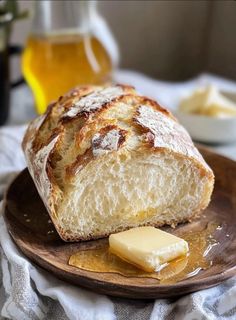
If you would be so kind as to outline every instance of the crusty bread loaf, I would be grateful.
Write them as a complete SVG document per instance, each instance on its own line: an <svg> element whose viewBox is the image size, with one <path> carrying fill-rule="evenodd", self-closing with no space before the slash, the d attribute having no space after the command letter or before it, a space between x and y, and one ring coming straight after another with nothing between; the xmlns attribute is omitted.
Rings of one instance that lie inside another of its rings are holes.
<svg viewBox="0 0 236 320"><path fill-rule="evenodd" d="M100 238L128 228L147 225L156 226L168 224L173 226L181 222L188 221L199 214L209 204L214 182L213 173L194 146L188 133L176 120L171 113L149 98L138 95L131 86L115 85L110 87L88 86L76 88L49 106L46 113L32 121L24 137L23 147L31 176L58 232L64 241L76 241Z"/></svg>

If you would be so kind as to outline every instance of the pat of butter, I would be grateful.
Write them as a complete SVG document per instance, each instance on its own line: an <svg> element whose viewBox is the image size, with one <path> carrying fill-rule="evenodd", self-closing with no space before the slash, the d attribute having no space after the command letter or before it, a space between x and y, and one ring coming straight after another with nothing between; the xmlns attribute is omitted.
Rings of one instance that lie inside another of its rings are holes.
<svg viewBox="0 0 236 320"><path fill-rule="evenodd" d="M232 117L236 116L236 104L232 101L221 94L217 88L213 86L209 86L205 88L200 88L193 92L192 95L182 100L179 106L179 110L184 112L189 113L201 114L214 117Z"/></svg>
<svg viewBox="0 0 236 320"><path fill-rule="evenodd" d="M148 272L158 271L162 265L174 259L187 254L188 250L188 243L184 240L180 238L156 228L152 227L138 227L119 233L110 235L109 238L110 251L124 260Z"/></svg>

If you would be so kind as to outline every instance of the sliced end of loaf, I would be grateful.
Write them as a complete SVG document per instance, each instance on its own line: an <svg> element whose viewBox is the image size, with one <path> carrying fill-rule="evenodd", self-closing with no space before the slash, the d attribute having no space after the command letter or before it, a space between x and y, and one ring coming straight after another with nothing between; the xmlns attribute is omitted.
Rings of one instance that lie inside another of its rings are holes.
<svg viewBox="0 0 236 320"><path fill-rule="evenodd" d="M167 152L149 153L110 153L93 161L82 169L71 183L58 210L58 217L57 222L62 238L67 241L76 241L100 238L113 233L130 228L144 225L159 226L166 224L173 226L180 222L189 221L208 205L212 191L213 183L206 175L202 175L201 171L195 163L189 159L178 157Z"/></svg>

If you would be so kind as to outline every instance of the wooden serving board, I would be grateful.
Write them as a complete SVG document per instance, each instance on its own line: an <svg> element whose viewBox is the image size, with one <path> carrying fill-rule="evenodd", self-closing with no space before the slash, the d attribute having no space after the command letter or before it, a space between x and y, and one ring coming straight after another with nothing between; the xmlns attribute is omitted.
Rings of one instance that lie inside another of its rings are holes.
<svg viewBox="0 0 236 320"><path fill-rule="evenodd" d="M64 243L57 234L51 222L27 169L21 172L9 187L5 199L5 218L10 234L17 245L23 252L28 257L34 262L52 273L59 278L90 289L94 291L109 295L135 299L168 298L192 292L213 286L236 274L236 162L201 148L202 154L215 173L216 178L215 187L211 203L199 220L195 222L177 227L192 230L193 224L200 226L207 221L216 220L225 225L224 232L220 237L218 246L212 253L213 265L209 269L201 271L195 276L170 285L160 285L156 279L143 277L127 277L114 273L91 272L68 265L69 257L80 250L95 247L105 241L104 239L79 243Z"/></svg>

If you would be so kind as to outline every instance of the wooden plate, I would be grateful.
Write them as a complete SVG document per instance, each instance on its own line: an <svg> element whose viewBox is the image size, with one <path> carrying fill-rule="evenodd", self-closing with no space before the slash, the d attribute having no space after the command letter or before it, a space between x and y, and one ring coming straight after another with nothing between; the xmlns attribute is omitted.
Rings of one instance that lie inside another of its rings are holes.
<svg viewBox="0 0 236 320"><path fill-rule="evenodd" d="M34 184L27 170L22 171L19 175L12 183L8 190L5 200L5 220L8 226L9 231L16 244L31 260L52 273L59 278L104 294L115 296L140 299L163 298L168 298L188 293L213 286L236 274L236 162L203 149L201 151L206 160L215 172L216 180L214 192L210 206L206 210L204 214L198 221L193 223L200 225L209 221L216 219L225 226L224 231L218 240L220 244L213 254L213 264L211 268L202 271L195 276L176 283L171 285L160 285L156 279L150 278L127 277L114 273L99 273L87 271L70 266L67 262L71 254L88 247L92 247L105 240L90 241L81 243L65 243L60 239L52 225L48 222L49 218L45 208L34 186ZM177 228L192 228L192 224L186 224Z"/></svg>

